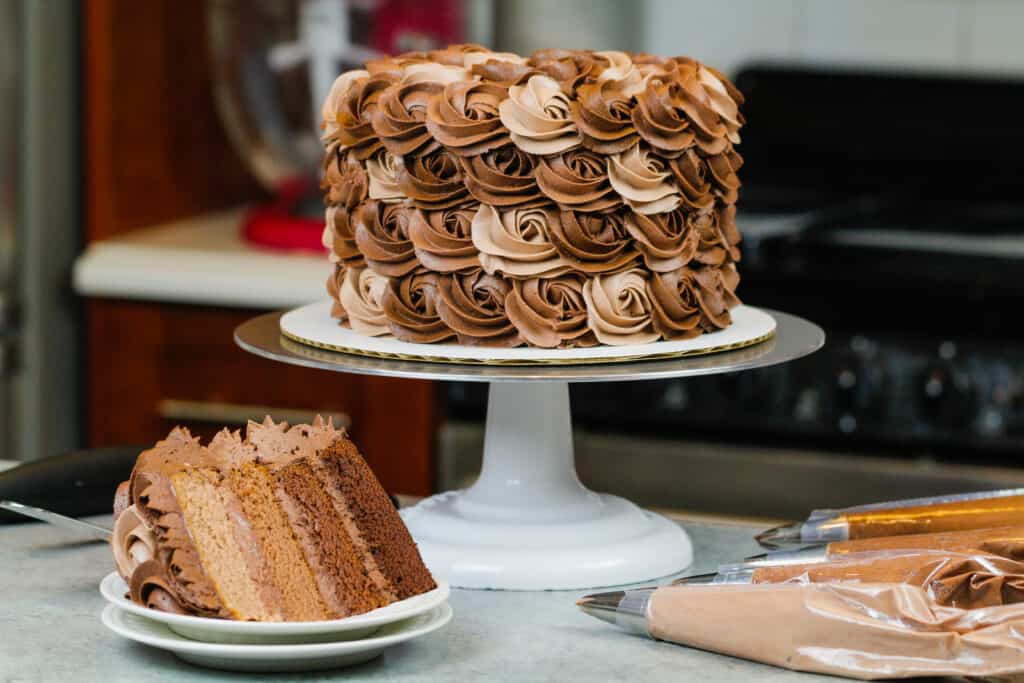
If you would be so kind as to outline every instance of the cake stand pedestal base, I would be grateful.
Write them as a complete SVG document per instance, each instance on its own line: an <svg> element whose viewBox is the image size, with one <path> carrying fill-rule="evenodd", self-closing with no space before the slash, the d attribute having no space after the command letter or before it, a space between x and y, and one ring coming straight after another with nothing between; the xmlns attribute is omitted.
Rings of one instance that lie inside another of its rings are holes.
<svg viewBox="0 0 1024 683"><path fill-rule="evenodd" d="M533 382L492 382L490 386L483 461L479 479L468 489L437 494L401 512L430 570L456 587L517 590L579 589L635 583L669 575L685 569L692 562L692 546L686 533L675 523L644 510L619 497L591 492L579 482L574 465L568 385L565 381ZM623 453L623 466L628 468L629 454Z"/></svg>

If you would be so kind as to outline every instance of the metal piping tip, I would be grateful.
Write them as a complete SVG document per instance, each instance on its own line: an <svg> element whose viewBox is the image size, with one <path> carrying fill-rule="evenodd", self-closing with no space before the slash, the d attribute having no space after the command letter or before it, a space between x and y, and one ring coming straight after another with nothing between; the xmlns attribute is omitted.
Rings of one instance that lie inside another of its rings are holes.
<svg viewBox="0 0 1024 683"><path fill-rule="evenodd" d="M712 572L708 573L700 574L680 578L673 581L671 585L698 585L711 584L715 583L719 575L718 572Z"/></svg>
<svg viewBox="0 0 1024 683"><path fill-rule="evenodd" d="M801 531L802 523L794 524L772 528L760 533L755 536L755 540L763 547L770 549L777 549L787 546L801 543Z"/></svg>
<svg viewBox="0 0 1024 683"><path fill-rule="evenodd" d="M615 591L589 595L579 599L576 604L584 613L632 632L648 635L646 614L650 596L657 589L652 587L625 591Z"/></svg>

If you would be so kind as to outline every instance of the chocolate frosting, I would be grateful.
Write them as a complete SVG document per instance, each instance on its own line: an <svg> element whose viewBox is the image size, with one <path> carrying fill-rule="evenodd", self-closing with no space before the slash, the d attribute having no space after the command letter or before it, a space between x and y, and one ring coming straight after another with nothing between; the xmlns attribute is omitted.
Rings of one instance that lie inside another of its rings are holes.
<svg viewBox="0 0 1024 683"><path fill-rule="evenodd" d="M647 215L631 212L626 215L624 224L642 255L645 263L650 270L661 273L674 271L688 264L694 257L697 252L699 240L699 231L693 228L688 220L689 214L680 208L671 212L653 215Z"/></svg>
<svg viewBox="0 0 1024 683"><path fill-rule="evenodd" d="M586 84L579 87L576 99L571 102L571 113L581 135L581 145L599 154L618 154L634 146L640 138L633 124L632 117L635 101L631 95L626 94L621 85L615 81L605 81L601 83Z"/></svg>
<svg viewBox="0 0 1024 683"><path fill-rule="evenodd" d="M455 334L441 319L437 312L438 284L438 275L431 273L414 273L404 277L391 280L384 293L382 304L391 334L400 340L415 343L434 343L453 338Z"/></svg>
<svg viewBox="0 0 1024 683"><path fill-rule="evenodd" d="M369 199L357 208L354 220L356 228L355 234L356 242L367 262L378 274L389 277L398 277L411 272L420 266L412 243L408 236L408 224L414 209L406 204L389 204Z"/></svg>
<svg viewBox="0 0 1024 683"><path fill-rule="evenodd" d="M328 100L332 105L333 118L326 129L331 131L332 138L335 138L359 160L364 160L381 148L382 144L372 126L372 116L384 91L394 82L390 75L366 76L344 79L348 74L343 74L335 83Z"/></svg>
<svg viewBox="0 0 1024 683"><path fill-rule="evenodd" d="M684 111L692 124L695 142L702 151L710 155L723 153L730 143L737 144L741 141L738 132L744 121L738 109L744 98L722 74L691 59L676 58L677 67L674 73L677 97L674 101L678 107Z"/></svg>
<svg viewBox="0 0 1024 683"><path fill-rule="evenodd" d="M150 560L139 565L132 573L128 582L130 596L133 601L144 606L164 612L183 615L192 613L190 609L180 603L170 580L167 576L163 564L155 560Z"/></svg>
<svg viewBox="0 0 1024 683"><path fill-rule="evenodd" d="M512 141L520 149L530 154L545 155L563 152L580 144L580 137L571 118L570 98L560 88L555 80L545 75L534 75L523 85L513 85L508 88L508 98L501 102L499 108L501 121L510 132Z"/></svg>
<svg viewBox="0 0 1024 683"><path fill-rule="evenodd" d="M731 322L731 317L729 311L740 303L735 294L735 286L738 282L738 277L730 276L733 286L727 286L726 276L722 268L705 267L691 269L691 275L696 286L696 295L702 314L700 324L703 329L708 332L726 328ZM731 272L736 273L733 268Z"/></svg>
<svg viewBox="0 0 1024 683"><path fill-rule="evenodd" d="M532 76L542 73L526 62L517 62L491 59L473 65L470 70L473 75L478 77L483 81L506 87L523 84Z"/></svg>
<svg viewBox="0 0 1024 683"><path fill-rule="evenodd" d="M637 104L632 113L632 120L640 136L658 153L668 157L676 156L696 143L696 136L692 130L689 116L683 108L685 94L679 84L673 80L653 78L648 81L645 89L636 96Z"/></svg>
<svg viewBox="0 0 1024 683"><path fill-rule="evenodd" d="M670 340L686 339L701 335L704 331L700 324L703 316L701 305L692 271L683 268L668 272L654 273L648 283L648 289L652 305L652 320L654 328L663 339Z"/></svg>
<svg viewBox="0 0 1024 683"><path fill-rule="evenodd" d="M139 515L134 505L130 505L115 516L115 523L111 538L111 544L118 573L128 583L137 566L155 558L157 547L156 536ZM119 486L118 493L123 489Z"/></svg>
<svg viewBox="0 0 1024 683"><path fill-rule="evenodd" d="M395 176L400 188L416 207L426 209L443 209L465 204L470 200L465 182L457 158L445 149L438 149L428 154L396 158L396 167Z"/></svg>
<svg viewBox="0 0 1024 683"><path fill-rule="evenodd" d="M687 213L687 220L699 237L698 250L695 256L696 261L702 264L720 266L727 261L735 262L740 260L740 251L737 245L741 237L735 225L735 209L732 205L695 213Z"/></svg>
<svg viewBox="0 0 1024 683"><path fill-rule="evenodd" d="M328 153L323 182L328 205L324 242L335 265L328 282L334 316L355 328L427 343L456 336L461 343L544 346L636 343L654 338L679 339L726 326L736 300L740 236L734 220L742 158L738 153L741 95L722 74L690 58L578 50L539 50L528 58L460 44L443 50L409 53L368 63L365 69L338 78L324 106L323 136Z"/></svg>
<svg viewBox="0 0 1024 683"><path fill-rule="evenodd" d="M682 201L679 189L672 180L671 174L666 168L665 160L638 144L622 153L609 156L607 161L609 181L618 194L637 212L647 214L661 213L671 211L678 207Z"/></svg>
<svg viewBox="0 0 1024 683"><path fill-rule="evenodd" d="M393 155L400 156L407 154L430 152L439 145L431 136L425 125L427 106L431 97L441 91L443 84L435 82L424 81L411 83L396 83L385 89L379 98L377 108L371 115L372 127L386 149Z"/></svg>
<svg viewBox="0 0 1024 683"><path fill-rule="evenodd" d="M574 270L592 274L612 272L626 268L638 261L639 255L627 230L622 212L598 213L587 213L568 210L560 212L560 219L549 224L548 228L551 242L559 253Z"/></svg>
<svg viewBox="0 0 1024 683"><path fill-rule="evenodd" d="M517 208L500 211L491 205L481 204L472 222L472 240L479 253L479 261L488 274L501 273L511 277L553 276L569 271L569 264L559 253L549 238L549 228L559 220L556 210L543 208L521 209Z"/></svg>
<svg viewBox="0 0 1024 683"><path fill-rule="evenodd" d="M565 348L593 346L599 343L587 324L587 310L583 290L585 277L577 273L567 273L556 277L514 280L505 302L505 307L509 318L526 342L534 346L546 348Z"/></svg>
<svg viewBox="0 0 1024 683"><path fill-rule="evenodd" d="M382 305L383 296L387 286L387 279L368 268L351 268L346 271L340 294L340 301L346 312L348 326L355 331L368 336L379 336L390 332Z"/></svg>
<svg viewBox="0 0 1024 683"><path fill-rule="evenodd" d="M598 58L594 53L583 50L549 49L536 50L527 62L539 71L545 73L559 83L562 90L571 96L575 93L577 86L589 79L596 79L608 64L607 60Z"/></svg>
<svg viewBox="0 0 1024 683"><path fill-rule="evenodd" d="M442 49L430 51L427 56L431 61L459 66L464 66L473 63L472 59L496 55L502 55L508 53L493 53L489 49L478 44L468 43L462 44L453 44Z"/></svg>
<svg viewBox="0 0 1024 683"><path fill-rule="evenodd" d="M405 196L397 180L396 173L396 161L391 152L386 149L382 149L365 161L366 169L365 173L368 179L368 190L367 194L369 198L391 203L403 201Z"/></svg>
<svg viewBox="0 0 1024 683"><path fill-rule="evenodd" d="M341 322L347 321L347 314L340 299L341 288L344 281L346 269L345 265L340 263L336 263L327 279L327 292L333 301L331 312L331 316Z"/></svg>
<svg viewBox="0 0 1024 683"><path fill-rule="evenodd" d="M464 272L480 268L478 252L472 241L471 225L478 207L463 207L434 211L416 210L411 214L408 225L408 234L420 263L428 270L442 273L459 271Z"/></svg>
<svg viewBox="0 0 1024 683"><path fill-rule="evenodd" d="M369 184L367 175L362 165L351 153L335 149L326 156L324 177L321 183L321 189L327 190L326 200L328 204L340 206L348 210L352 209L367 197Z"/></svg>
<svg viewBox="0 0 1024 683"><path fill-rule="evenodd" d="M668 166L680 190L683 205L696 210L707 210L715 203L715 196L709 176L710 172L707 161L699 154L695 148L690 148L668 162Z"/></svg>
<svg viewBox="0 0 1024 683"><path fill-rule="evenodd" d="M535 172L536 183L541 192L564 209L571 209L590 212L601 212L619 208L622 204L622 199L614 190L608 180L607 165L604 157L586 149L573 149L558 155L541 158Z"/></svg>
<svg viewBox="0 0 1024 683"><path fill-rule="evenodd" d="M465 274L438 275L439 297L436 303L439 316L456 333L459 344L502 347L513 347L522 344L523 340L516 327L511 323L505 310L505 301L511 289L510 282L479 270Z"/></svg>
<svg viewBox="0 0 1024 683"><path fill-rule="evenodd" d="M325 227L322 238L323 245L330 250L330 260L335 263L339 262L351 267L360 267L365 265L365 260L355 240L355 228L352 213L340 205L327 207L325 218Z"/></svg>
<svg viewBox="0 0 1024 683"><path fill-rule="evenodd" d="M634 64L631 56L625 52L617 51L594 52L595 56L605 61L607 65L596 77L596 83L611 82L627 96L634 96L643 90L645 79L642 73Z"/></svg>
<svg viewBox="0 0 1024 683"><path fill-rule="evenodd" d="M339 112L344 102L350 95L354 88L358 88L370 77L371 73L365 70L350 70L338 76L334 82L321 108L321 138L325 146L329 149L335 149L340 143L339 134L341 126L339 119Z"/></svg>
<svg viewBox="0 0 1024 683"><path fill-rule="evenodd" d="M509 142L509 132L502 124L499 111L500 104L508 95L508 89L493 83L463 81L446 85L439 95L431 99L428 108L426 125L433 137L453 153L463 156L473 156Z"/></svg>
<svg viewBox="0 0 1024 683"><path fill-rule="evenodd" d="M641 269L636 268L625 271L593 277L585 283L583 292L587 305L589 327L601 343L609 345L625 345L649 343L658 340L659 334L654 328L652 317L653 306L647 286L648 274Z"/></svg>
<svg viewBox="0 0 1024 683"><path fill-rule="evenodd" d="M537 162L535 157L522 151L511 143L472 157L460 159L467 188L473 198L483 203L499 207L522 206L537 206L548 203L539 190L534 174L535 167Z"/></svg>

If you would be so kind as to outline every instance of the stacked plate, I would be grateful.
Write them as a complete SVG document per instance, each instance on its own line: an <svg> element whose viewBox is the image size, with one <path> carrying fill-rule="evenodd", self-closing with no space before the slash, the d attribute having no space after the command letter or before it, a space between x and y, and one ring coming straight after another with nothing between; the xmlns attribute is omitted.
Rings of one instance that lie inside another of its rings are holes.
<svg viewBox="0 0 1024 683"><path fill-rule="evenodd" d="M318 670L353 665L367 661L379 655L388 647L425 635L446 625L453 616L448 602L449 585L441 581L434 590L364 614L337 620L310 622L244 622L164 613L135 604L126 598L127 586L116 573L111 573L100 583L100 591L109 603L102 612L102 622L111 630L127 639L172 652L181 659L197 665L227 670L273 672Z"/></svg>

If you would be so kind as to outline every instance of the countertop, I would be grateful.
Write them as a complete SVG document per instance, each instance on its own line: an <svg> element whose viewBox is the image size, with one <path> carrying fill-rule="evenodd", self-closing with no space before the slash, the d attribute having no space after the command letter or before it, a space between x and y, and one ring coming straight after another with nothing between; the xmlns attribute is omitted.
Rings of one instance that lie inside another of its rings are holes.
<svg viewBox="0 0 1024 683"><path fill-rule="evenodd" d="M386 651L380 658L357 667L306 675L272 675L274 681L523 681L569 683L580 681L628 680L632 682L686 680L720 683L732 681L832 681L836 678L802 674L631 635L579 612L573 601L591 591L517 592L453 590L450 600L455 618L444 629ZM240 680L253 677L192 667L167 653L124 640L102 627L99 616L104 604L97 587L100 579L114 568L106 544L80 541L73 533L36 523L0 526L0 577L4 590L0 644L0 681L173 681ZM683 521L693 540L696 560L691 572L709 571L721 564L759 551L751 539L755 526ZM110 525L109 516L95 521Z"/></svg>
<svg viewBox="0 0 1024 683"><path fill-rule="evenodd" d="M133 299L150 301L263 309L290 308L326 297L325 284L330 270L326 254L264 249L245 242L240 232L245 209L239 208L129 232L90 244L74 265L73 284L76 292L85 296Z"/></svg>

